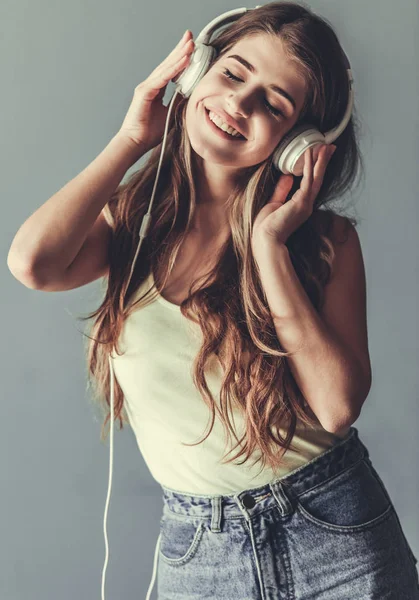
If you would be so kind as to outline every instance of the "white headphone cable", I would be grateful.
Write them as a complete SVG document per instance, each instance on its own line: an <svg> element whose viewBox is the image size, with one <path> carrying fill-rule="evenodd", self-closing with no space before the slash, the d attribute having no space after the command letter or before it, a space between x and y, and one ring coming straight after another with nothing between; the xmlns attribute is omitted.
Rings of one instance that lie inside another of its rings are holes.
<svg viewBox="0 0 419 600"><path fill-rule="evenodd" d="M102 584L101 599L105 600L105 595L104 591L105 585L105 577L109 554L109 549L106 528L106 523L110 497L110 492L112 484L113 458L114 409L114 373L112 363L112 350L108 357L110 372L110 407L111 411L110 434L110 447L109 478L108 491L106 500L104 518L104 532L106 555L102 575ZM125 294L129 286L135 265L141 246L143 240L147 235L149 229L151 217L151 212L165 148L170 117L174 101L179 92L175 90L168 106L168 111L166 119L161 152L155 181L147 213L144 216L141 225L139 235L140 240L133 260L128 281L125 287ZM156 575L157 565L157 554L160 542L160 535L159 535L154 558L152 580L147 595L146 600L150 600L150 595L153 588Z"/></svg>

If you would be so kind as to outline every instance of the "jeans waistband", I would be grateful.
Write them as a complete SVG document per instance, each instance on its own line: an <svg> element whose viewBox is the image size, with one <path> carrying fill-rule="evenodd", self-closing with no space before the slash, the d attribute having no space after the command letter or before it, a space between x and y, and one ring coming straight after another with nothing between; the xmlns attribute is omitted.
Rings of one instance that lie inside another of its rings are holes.
<svg viewBox="0 0 419 600"><path fill-rule="evenodd" d="M302 494L325 482L369 456L368 450L359 438L357 427L351 427L347 437L312 460L284 476L274 480L260 487L249 489L227 495L204 495L184 493L162 485L164 509L176 514L196 518L207 519L211 524L212 531L220 531L220 520L245 516L248 520L256 514L275 506L279 509L282 515L287 515L294 511L294 500Z"/></svg>

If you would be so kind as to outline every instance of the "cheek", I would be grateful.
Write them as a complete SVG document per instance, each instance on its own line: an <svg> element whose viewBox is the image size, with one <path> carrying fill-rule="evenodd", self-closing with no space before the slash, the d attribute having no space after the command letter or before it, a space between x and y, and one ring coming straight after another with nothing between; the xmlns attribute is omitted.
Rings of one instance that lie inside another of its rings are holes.
<svg viewBox="0 0 419 600"><path fill-rule="evenodd" d="M186 114L186 119L189 120L189 124L197 123L204 117L204 103L214 96L215 89L210 83L206 76L204 76L192 92L189 98Z"/></svg>
<svg viewBox="0 0 419 600"><path fill-rule="evenodd" d="M267 127L267 134L275 145L279 144L281 140L287 132L289 128L285 124L284 122L277 121L273 122L271 121Z"/></svg>
<svg viewBox="0 0 419 600"><path fill-rule="evenodd" d="M202 128L202 117L204 109L202 97L196 93L194 90L188 100L185 115L185 127L190 141L195 144L200 137L200 132Z"/></svg>
<svg viewBox="0 0 419 600"><path fill-rule="evenodd" d="M220 82L216 76L216 74L210 69L199 82L197 86L194 89L190 97L190 99L196 108L199 103L208 98L215 95L223 93L222 86L220 86Z"/></svg>
<svg viewBox="0 0 419 600"><path fill-rule="evenodd" d="M194 105L191 101L192 96L191 96L188 101L185 114L185 127L189 137L190 137L191 128L193 130L194 126L194 122L196 118L195 114L191 114L195 111Z"/></svg>
<svg viewBox="0 0 419 600"><path fill-rule="evenodd" d="M262 145L269 146L275 147L280 140L282 136L279 131L279 128L270 122L264 119L259 122L255 132L256 137Z"/></svg>
<svg viewBox="0 0 419 600"><path fill-rule="evenodd" d="M186 117L190 119L197 119L200 111L202 107L203 102L206 96L205 93L205 89L200 82L197 87L195 87L190 96L188 100L188 104L186 112Z"/></svg>

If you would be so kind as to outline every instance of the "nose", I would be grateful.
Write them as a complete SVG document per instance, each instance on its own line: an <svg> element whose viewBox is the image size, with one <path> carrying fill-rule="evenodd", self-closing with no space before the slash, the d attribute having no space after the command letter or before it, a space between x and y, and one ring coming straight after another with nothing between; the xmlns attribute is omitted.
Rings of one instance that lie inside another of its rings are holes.
<svg viewBox="0 0 419 600"><path fill-rule="evenodd" d="M229 112L233 115L233 113L239 114L243 118L249 118L251 111L249 101L250 101L249 96L242 95L239 91L235 93L230 95L227 100L227 104Z"/></svg>

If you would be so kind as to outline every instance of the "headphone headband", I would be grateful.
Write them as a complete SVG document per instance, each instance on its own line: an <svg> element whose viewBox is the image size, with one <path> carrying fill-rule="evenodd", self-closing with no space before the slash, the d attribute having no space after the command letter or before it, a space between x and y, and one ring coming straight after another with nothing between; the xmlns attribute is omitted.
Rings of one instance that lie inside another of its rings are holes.
<svg viewBox="0 0 419 600"><path fill-rule="evenodd" d="M239 18L245 13L255 9L250 9L243 7L228 11L216 17L205 26L201 31L196 39L195 43L209 44L211 36L216 30L225 25L229 24L233 22Z"/></svg>

